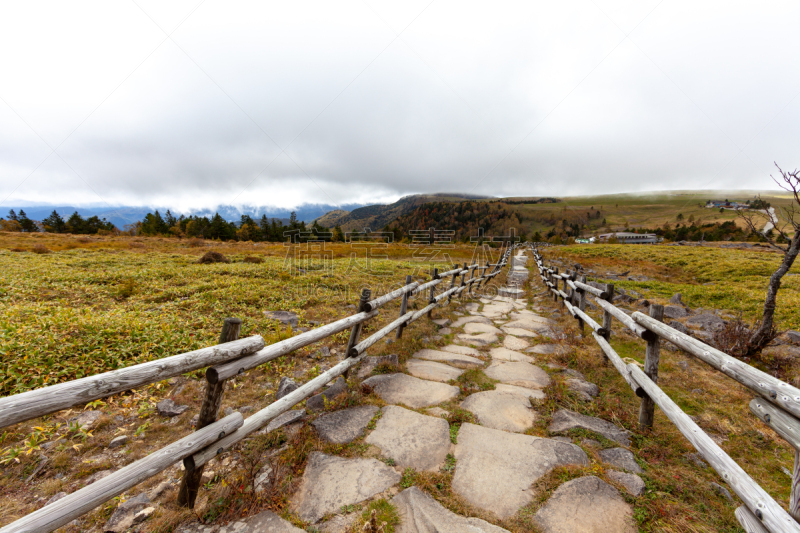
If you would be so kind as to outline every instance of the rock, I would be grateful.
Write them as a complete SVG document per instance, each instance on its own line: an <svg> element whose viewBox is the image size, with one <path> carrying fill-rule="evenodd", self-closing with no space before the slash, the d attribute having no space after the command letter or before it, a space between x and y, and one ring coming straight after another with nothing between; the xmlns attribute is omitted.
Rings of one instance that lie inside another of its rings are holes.
<svg viewBox="0 0 800 533"><path fill-rule="evenodd" d="M150 500L154 501L158 499L162 496L171 488L171 484L167 481L163 481L153 488L148 491L147 495Z"/></svg>
<svg viewBox="0 0 800 533"><path fill-rule="evenodd" d="M730 502L734 501L729 491L724 487L714 482L711 482L710 485L713 490Z"/></svg>
<svg viewBox="0 0 800 533"><path fill-rule="evenodd" d="M319 417L311 423L323 440L337 444L343 444L348 443L363 435L367 426L379 410L378 406L369 405L365 405L324 414Z"/></svg>
<svg viewBox="0 0 800 533"><path fill-rule="evenodd" d="M358 512L354 512L346 515L337 515L322 523L317 526L320 533L346 533L350 527L362 514Z"/></svg>
<svg viewBox="0 0 800 533"><path fill-rule="evenodd" d="M444 363L461 368L481 368L485 365L482 360L472 356L455 353L451 350L443 351L427 349L423 349L413 354L412 358L422 359Z"/></svg>
<svg viewBox="0 0 800 533"><path fill-rule="evenodd" d="M476 393L469 396L461 403L461 407L475 415L482 426L499 430L522 433L533 425L536 419L536 415L527 396L509 392L491 390Z"/></svg>
<svg viewBox="0 0 800 533"><path fill-rule="evenodd" d="M539 336L539 334L535 332L525 329L513 327L508 327L505 325L500 329L507 335L511 335L519 337L523 337L534 338Z"/></svg>
<svg viewBox="0 0 800 533"><path fill-rule="evenodd" d="M296 511L301 519L314 523L329 513L334 513L344 506L356 504L368 499L398 483L403 476L392 468L375 459L347 459L316 452L311 452L301 484L291 501L292 508Z"/></svg>
<svg viewBox="0 0 800 533"><path fill-rule="evenodd" d="M378 396L388 403L397 404L403 404L414 409L433 406L457 397L459 393L458 387L419 379L405 374L397 373L373 376L364 381L363 384L373 389Z"/></svg>
<svg viewBox="0 0 800 533"><path fill-rule="evenodd" d="M448 335L453 333L453 331L449 328L446 327L444 328L439 329L439 333L442 335Z"/></svg>
<svg viewBox="0 0 800 533"><path fill-rule="evenodd" d="M547 430L551 433L565 433L572 429L584 429L598 433L606 438L626 447L630 445L629 432L611 423L601 419L584 415L565 409L560 409L553 415L551 423Z"/></svg>
<svg viewBox="0 0 800 533"><path fill-rule="evenodd" d="M340 375L329 387L322 392L309 398L306 402L306 408L310 411L319 411L324 410L326 403L333 401L337 396L347 391L347 385L345 379Z"/></svg>
<svg viewBox="0 0 800 533"><path fill-rule="evenodd" d="M493 360L512 362L518 362L522 361L524 362L533 363L534 359L531 357L507 348L491 348L490 353Z"/></svg>
<svg viewBox="0 0 800 533"><path fill-rule="evenodd" d="M399 367L399 359L397 354L388 354L390 355L373 356L369 356L362 360L356 375L358 379L362 380L371 375L374 369L379 366Z"/></svg>
<svg viewBox="0 0 800 533"><path fill-rule="evenodd" d="M466 423L459 428L455 456L457 461L452 484L453 490L474 506L495 513L499 518L504 519L514 515L519 509L533 500L532 484L555 467L570 464L585 465L589 463L586 454L576 445L536 437L502 431Z"/></svg>
<svg viewBox="0 0 800 533"><path fill-rule="evenodd" d="M521 350L526 348L530 346L528 342L512 335L506 335L503 341L503 346L510 350Z"/></svg>
<svg viewBox="0 0 800 533"><path fill-rule="evenodd" d="M525 352L540 354L544 355L555 354L562 354L567 352L567 349L559 345L553 344L538 344L527 350Z"/></svg>
<svg viewBox="0 0 800 533"><path fill-rule="evenodd" d="M120 533L133 525L136 513L150 506L151 501L145 493L142 493L132 498L131 498L120 504L116 508L109 519L103 527L104 532Z"/></svg>
<svg viewBox="0 0 800 533"><path fill-rule="evenodd" d="M550 328L548 324L530 317L524 317L526 318L519 319L509 322L504 325L504 328L518 328L542 334L547 334L550 332Z"/></svg>
<svg viewBox="0 0 800 533"><path fill-rule="evenodd" d="M630 494L635 497L643 495L646 487L645 483L638 475L612 470L607 471L607 475L610 480L623 486L624 489Z"/></svg>
<svg viewBox="0 0 800 533"><path fill-rule="evenodd" d="M491 333L469 334L460 334L456 337L460 340L468 344L480 346L484 346L498 342L499 338L498 338L497 334Z"/></svg>
<svg viewBox="0 0 800 533"><path fill-rule="evenodd" d="M391 502L396 508L400 518L400 525L395 529L396 533L508 533L508 531L477 518L465 518L446 509L440 504L417 487L413 486L403 491L394 497Z"/></svg>
<svg viewBox="0 0 800 533"><path fill-rule="evenodd" d="M521 310L516 312L512 312L510 315L513 319L526 322L531 322L535 324L548 325L555 324L555 321L541 316L533 312L526 310ZM522 325L517 327L523 327Z"/></svg>
<svg viewBox="0 0 800 533"><path fill-rule="evenodd" d="M282 413L269 422L264 433L268 433L275 430L292 423L296 422L305 416L306 412L305 409L295 409Z"/></svg>
<svg viewBox="0 0 800 533"><path fill-rule="evenodd" d="M685 318L688 314L683 307L678 306L674 305L668 305L664 306L663 313L664 318L674 319L679 318Z"/></svg>
<svg viewBox="0 0 800 533"><path fill-rule="evenodd" d="M670 303L679 305L683 305L682 298L680 293L676 293L669 299Z"/></svg>
<svg viewBox="0 0 800 533"><path fill-rule="evenodd" d="M777 345L765 347L762 351L762 355L768 356L777 359L794 359L800 357L800 347L798 347L793 345L786 344L782 345Z"/></svg>
<svg viewBox="0 0 800 533"><path fill-rule="evenodd" d="M501 383L495 384L495 391L504 392L520 395L526 398L542 399L546 397L545 393L540 389L534 389Z"/></svg>
<svg viewBox="0 0 800 533"><path fill-rule="evenodd" d="M267 463L258 471L256 475L254 480L254 484L253 488L256 493L262 493L266 491L269 482L273 471L271 464Z"/></svg>
<svg viewBox="0 0 800 533"><path fill-rule="evenodd" d="M724 326L724 321L716 315L708 313L703 313L698 315L692 316L686 320L686 324L693 326L695 326L707 331L716 331Z"/></svg>
<svg viewBox="0 0 800 533"><path fill-rule="evenodd" d="M617 447L619 448L615 448L605 449L598 452L601 459L605 462L619 469L627 471L632 473L639 474L643 472L641 468L636 461L633 453L626 449Z"/></svg>
<svg viewBox="0 0 800 533"><path fill-rule="evenodd" d="M55 494L45 503L45 506L49 505L67 496L67 492L59 492Z"/></svg>
<svg viewBox="0 0 800 533"><path fill-rule="evenodd" d="M447 345L441 348L441 350L457 354L464 355L468 355L474 357L478 357L482 354L477 350L470 347L460 345L450 344L452 345Z"/></svg>
<svg viewBox="0 0 800 533"><path fill-rule="evenodd" d="M410 467L420 471L438 471L450 450L451 443L448 422L442 418L423 415L397 406L390 405L382 408L383 415L377 422L375 430L370 433L365 442L379 447L385 456L395 460L396 464L402 468Z"/></svg>
<svg viewBox="0 0 800 533"><path fill-rule="evenodd" d="M446 410L439 407L433 407L427 409L428 414L432 416L441 417L446 417L449 415L449 411Z"/></svg>
<svg viewBox="0 0 800 533"><path fill-rule="evenodd" d="M446 319L434 319L430 321L436 324L441 327L446 327L449 323L450 325L450 320L445 318Z"/></svg>
<svg viewBox="0 0 800 533"><path fill-rule="evenodd" d="M793 344L798 345L800 345L800 332L792 330L789 330L785 332L787 339L787 340Z"/></svg>
<svg viewBox="0 0 800 533"><path fill-rule="evenodd" d="M111 440L108 446L108 448L114 448L125 445L126 444L128 440L128 436L126 435L121 435L116 437Z"/></svg>
<svg viewBox="0 0 800 533"><path fill-rule="evenodd" d="M85 431L90 430L100 418L102 415L101 411L89 410L83 412L77 416L68 420L69 424L76 424L81 427Z"/></svg>
<svg viewBox="0 0 800 533"><path fill-rule="evenodd" d="M84 481L86 486L87 486L108 476L114 472L111 470L102 470L97 472L96 472L87 477Z"/></svg>
<svg viewBox="0 0 800 533"><path fill-rule="evenodd" d="M468 312L476 312L480 309L478 308L480 307L478 303L471 302L464 305L464 309Z"/></svg>
<svg viewBox="0 0 800 533"><path fill-rule="evenodd" d="M493 362L484 372L490 378L506 383L523 387L536 388L543 388L550 384L551 379L545 371L540 368L525 362Z"/></svg>
<svg viewBox="0 0 800 533"><path fill-rule="evenodd" d="M281 378L276 394L276 400L282 398L295 390L300 387L294 380L285 376Z"/></svg>
<svg viewBox="0 0 800 533"><path fill-rule="evenodd" d="M561 373L565 375L584 381L586 381L586 379L584 375L580 372L576 370L572 369L566 369Z"/></svg>
<svg viewBox="0 0 800 533"><path fill-rule="evenodd" d="M602 446L600 442L594 439L583 438L580 442L581 445L593 448L597 448L598 450Z"/></svg>
<svg viewBox="0 0 800 533"><path fill-rule="evenodd" d="M276 514L270 511L263 511L255 515L241 520L239 520L221 527L217 533L305 533L305 531L296 527Z"/></svg>
<svg viewBox="0 0 800 533"><path fill-rule="evenodd" d="M541 509L535 515L534 520L544 533L595 533L603 532L626 533L635 533L637 529L632 518L632 510L615 488L594 476L587 476L572 480L560 486Z"/></svg>
<svg viewBox="0 0 800 533"><path fill-rule="evenodd" d="M690 333L688 328L683 324L682 323L675 320L670 320L667 324L671 327L682 333L689 335Z"/></svg>
<svg viewBox="0 0 800 533"><path fill-rule="evenodd" d="M275 319L286 325L291 325L292 328L297 328L299 321L298 317L295 313L286 311L265 311L264 314L269 318Z"/></svg>
<svg viewBox="0 0 800 533"><path fill-rule="evenodd" d="M451 380L457 379L464 371L452 367L441 363L419 359L412 358L406 364L408 371L412 376L423 379L447 383Z"/></svg>
<svg viewBox="0 0 800 533"><path fill-rule="evenodd" d="M472 322L464 325L463 329L465 333L474 334L481 334L488 333L498 335L502 333L500 329L499 329L493 325L475 322Z"/></svg>
<svg viewBox="0 0 800 533"><path fill-rule="evenodd" d="M140 523L148 519L155 511L155 507L150 506L143 509L139 511L134 515L133 519L133 523Z"/></svg>
<svg viewBox="0 0 800 533"><path fill-rule="evenodd" d="M566 387L576 393L578 397L585 401L590 401L599 395L599 387L595 384L575 378L570 378L565 381Z"/></svg>

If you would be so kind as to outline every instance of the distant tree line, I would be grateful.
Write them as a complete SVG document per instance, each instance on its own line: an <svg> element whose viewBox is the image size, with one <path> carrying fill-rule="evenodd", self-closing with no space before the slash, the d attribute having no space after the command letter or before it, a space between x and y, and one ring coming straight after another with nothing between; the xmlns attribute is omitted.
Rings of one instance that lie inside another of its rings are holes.
<svg viewBox="0 0 800 533"><path fill-rule="evenodd" d="M36 221L29 218L23 209L18 214L12 209L9 213L7 218L0 218L0 230L6 231L29 232L39 232L43 231L55 233L90 234L104 233L109 234L119 231L112 223L95 216L84 218L76 211L66 220L54 210L50 215L41 221Z"/></svg>

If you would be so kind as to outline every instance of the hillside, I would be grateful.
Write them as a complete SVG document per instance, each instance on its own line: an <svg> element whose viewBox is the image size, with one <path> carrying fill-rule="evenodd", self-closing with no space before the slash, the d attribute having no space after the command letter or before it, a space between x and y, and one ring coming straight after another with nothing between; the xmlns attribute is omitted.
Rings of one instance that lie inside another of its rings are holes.
<svg viewBox="0 0 800 533"><path fill-rule="evenodd" d="M434 193L436 194L406 196L391 204L378 204L361 207L348 212L341 210L331 211L316 219L317 223L326 227L334 227L338 224L344 231L361 230L368 228L375 230L379 230L403 215L426 203L433 202L440 202L457 203L464 201L483 199L488 198L483 196L451 193Z"/></svg>

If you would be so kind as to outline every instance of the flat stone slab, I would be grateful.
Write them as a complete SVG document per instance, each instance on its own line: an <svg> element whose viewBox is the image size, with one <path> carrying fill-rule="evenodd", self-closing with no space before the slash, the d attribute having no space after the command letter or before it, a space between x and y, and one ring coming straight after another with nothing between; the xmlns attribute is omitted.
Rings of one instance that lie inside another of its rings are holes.
<svg viewBox="0 0 800 533"><path fill-rule="evenodd" d="M530 346L528 342L522 339L512 335L506 335L503 341L503 346L511 350L521 350L526 348Z"/></svg>
<svg viewBox="0 0 800 533"><path fill-rule="evenodd" d="M356 376L360 381L370 376L375 368L381 365L392 366L397 367L399 364L399 360L397 354L388 354L390 355L372 356L367 356L360 364Z"/></svg>
<svg viewBox="0 0 800 533"><path fill-rule="evenodd" d="M458 387L424 380L400 373L372 376L362 383L373 388L376 394L388 403L405 405L412 408L420 408L432 406L451 400L457 397L459 393Z"/></svg>
<svg viewBox="0 0 800 533"><path fill-rule="evenodd" d="M553 440L507 432L466 423L461 426L458 434L455 455L457 461L452 486L454 490L472 505L494 513L501 519L509 518L535 497L530 485L557 466L571 464L588 465L588 457L578 446Z"/></svg>
<svg viewBox="0 0 800 533"><path fill-rule="evenodd" d="M627 447L630 445L629 432L617 426L610 422L597 418L581 414L565 409L561 409L553 415L551 423L547 430L551 433L565 433L572 429L580 428L593 431L623 446Z"/></svg>
<svg viewBox="0 0 800 533"><path fill-rule="evenodd" d="M474 302L471 302L464 305L464 309L469 312L476 312L478 311L480 306L479 304Z"/></svg>
<svg viewBox="0 0 800 533"><path fill-rule="evenodd" d="M469 344L482 346L495 343L499 340L496 334L492 333L482 333L473 335L467 334L460 334L456 337L460 340Z"/></svg>
<svg viewBox="0 0 800 533"><path fill-rule="evenodd" d="M542 399L546 397L546 394L540 389L535 389L500 383L495 385L495 391L506 392L520 395L526 398Z"/></svg>
<svg viewBox="0 0 800 533"><path fill-rule="evenodd" d="M423 349L413 354L412 358L422 359L444 363L461 368L482 368L484 365L484 361L473 356L456 353L451 349L443 351L427 349ZM470 350L470 348L464 348Z"/></svg>
<svg viewBox="0 0 800 533"><path fill-rule="evenodd" d="M489 333L497 335L502 334L502 331L493 325L489 324L472 322L464 325L463 329L465 333L474 334L478 334Z"/></svg>
<svg viewBox="0 0 800 533"><path fill-rule="evenodd" d="M395 529L395 533L509 533L508 530L499 527L477 518L467 518L456 514L448 510L431 497L414 485L394 497L391 502L397 509L400 519L400 525Z"/></svg>
<svg viewBox="0 0 800 533"><path fill-rule="evenodd" d="M533 331L515 327L507 327L505 324L501 329L505 334L520 337L525 337L534 338L539 336L539 334Z"/></svg>
<svg viewBox="0 0 800 533"><path fill-rule="evenodd" d="M569 378L565 380L566 387L576 393L582 400L589 401L598 396L599 392L599 388L596 384L577 378Z"/></svg>
<svg viewBox="0 0 800 533"><path fill-rule="evenodd" d="M623 486L626 491L633 496L637 497L643 495L646 487L645 482L638 476L639 475L612 470L607 471L607 475L610 480Z"/></svg>
<svg viewBox="0 0 800 533"><path fill-rule="evenodd" d="M537 323L548 325L557 323L551 319L541 316L531 311L525 310L521 310L510 313L510 316L512 319Z"/></svg>
<svg viewBox="0 0 800 533"><path fill-rule="evenodd" d="M366 427L379 410L377 406L369 405L365 405L324 414L315 419L312 423L321 438L329 442L340 444L348 443L363 435Z"/></svg>
<svg viewBox="0 0 800 533"><path fill-rule="evenodd" d="M304 533L304 530L298 528L271 511L262 511L262 512L248 518L234 522L221 527L217 533Z"/></svg>
<svg viewBox="0 0 800 533"><path fill-rule="evenodd" d="M603 461L621 470L624 470L636 474L642 473L643 471L636 461L632 452L624 448L611 448L598 451L598 454Z"/></svg>
<svg viewBox="0 0 800 533"><path fill-rule="evenodd" d="M543 369L526 362L504 362L498 361L492 363L484 372L487 376L500 382L523 387L534 388L543 388L550 384L551 380L549 376Z"/></svg>
<svg viewBox="0 0 800 533"><path fill-rule="evenodd" d="M408 371L412 376L422 379L447 383L451 380L457 379L464 371L451 366L433 361L412 358L406 364Z"/></svg>
<svg viewBox="0 0 800 533"><path fill-rule="evenodd" d="M456 328L464 327L466 324L473 323L480 323L487 324L491 325L491 320L485 317L481 316L464 316L466 317L461 317L451 324L451 327Z"/></svg>
<svg viewBox="0 0 800 533"><path fill-rule="evenodd" d="M343 506L356 504L368 499L398 483L402 476L394 469L375 459L346 459L313 451L309 456L308 463L300 487L290 503L301 519L314 523L329 513L335 513Z"/></svg>
<svg viewBox="0 0 800 533"><path fill-rule="evenodd" d="M465 346L452 344L451 345L447 345L441 348L441 350L449 352L463 355L467 355L477 357L481 355L481 352L473 348Z"/></svg>
<svg viewBox="0 0 800 533"><path fill-rule="evenodd" d="M539 321L535 321L528 318L523 319L519 319L506 323L504 326L508 328L518 328L540 333L547 333L551 330L548 325Z"/></svg>
<svg viewBox="0 0 800 533"><path fill-rule="evenodd" d="M297 409L285 412L275 418L271 421L269 423L263 432L268 433L286 425L299 421L306 415L305 409Z"/></svg>
<svg viewBox="0 0 800 533"><path fill-rule="evenodd" d="M560 486L541 509L536 513L534 520L545 533L597 533L601 532L618 533L635 533L637 529L632 518L632 510L615 488L594 476L587 476L572 480Z"/></svg>
<svg viewBox="0 0 800 533"><path fill-rule="evenodd" d="M493 360L501 361L514 362L524 361L530 363L534 362L534 358L507 348L492 348L489 353Z"/></svg>
<svg viewBox="0 0 800 533"><path fill-rule="evenodd" d="M538 344L526 350L526 352L538 354L542 355L557 354L562 354L567 352L568 350L562 346L555 344Z"/></svg>
<svg viewBox="0 0 800 533"><path fill-rule="evenodd" d="M366 442L380 448L384 456L394 459L397 465L403 468L410 467L420 471L438 471L450 450L451 445L448 422L440 417L427 416L396 406L387 406L382 409L383 414L376 424L376 429L367 437Z"/></svg>
<svg viewBox="0 0 800 533"><path fill-rule="evenodd" d="M474 414L482 426L494 429L518 433L522 433L533 425L537 417L527 397L514 393L495 390L473 393L460 404L462 408Z"/></svg>
<svg viewBox="0 0 800 533"><path fill-rule="evenodd" d="M514 310L514 306L510 303L500 302L494 302L484 305L481 314L486 317L491 318L506 314Z"/></svg>

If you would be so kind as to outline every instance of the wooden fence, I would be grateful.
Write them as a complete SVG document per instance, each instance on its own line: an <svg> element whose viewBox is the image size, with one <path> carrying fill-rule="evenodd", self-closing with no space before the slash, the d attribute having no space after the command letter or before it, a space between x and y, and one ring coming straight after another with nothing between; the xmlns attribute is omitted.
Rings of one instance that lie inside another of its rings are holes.
<svg viewBox="0 0 800 533"><path fill-rule="evenodd" d="M72 407L206 367L206 389L195 432L97 481L0 529L0 533L45 533L55 530L180 461L184 463L185 469L178 496L178 504L193 508L199 490L204 464L315 393L319 389L360 363L369 347L393 332L400 338L405 327L440 306L446 305L455 296L471 295L500 274L514 248L509 246L496 264L457 266L443 274L434 268L431 281L421 284L406 276L405 286L372 300L370 289L363 290L356 314L268 346L260 335L239 339L241 319L227 318L217 345L0 399L0 428ZM246 419L238 412L217 421L226 381L239 374L347 329L350 335L344 360L315 378ZM360 340L363 323L379 315L379 308L401 297L400 316L366 339ZM409 298L427 293L428 304L420 310L408 311Z"/></svg>
<svg viewBox="0 0 800 533"><path fill-rule="evenodd" d="M542 280L553 295L555 301L561 300L569 313L577 320L583 335L587 324L594 338L607 358L641 399L639 422L642 427L652 427L654 411L656 404L733 490L745 504L735 511L736 518L748 533L765 532L800 532L800 477L800 390L722 352L661 322L664 306L651 304L648 315L636 311L630 315L613 305L614 286L608 283L601 289L587 284L587 277L570 270L559 274L558 268L546 267L536 245L528 245L531 249ZM785 510L767 493L658 387L659 344L662 339L670 342L747 387L758 395L749 405L752 412L795 448L795 460L789 510ZM644 371L634 364L625 364L609 343L612 322L614 318L646 342ZM602 326L587 314L585 308L587 295L592 295L603 314Z"/></svg>

